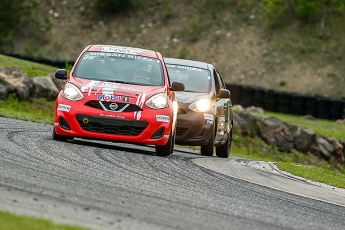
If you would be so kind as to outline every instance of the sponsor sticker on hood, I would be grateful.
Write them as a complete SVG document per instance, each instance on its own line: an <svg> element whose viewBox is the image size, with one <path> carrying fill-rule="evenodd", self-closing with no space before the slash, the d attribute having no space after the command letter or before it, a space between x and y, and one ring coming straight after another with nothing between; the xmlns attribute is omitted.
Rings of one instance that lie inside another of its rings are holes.
<svg viewBox="0 0 345 230"><path fill-rule="evenodd" d="M131 98L129 97L122 97L122 101L128 103L130 103Z"/></svg>
<svg viewBox="0 0 345 230"><path fill-rule="evenodd" d="M98 95L97 98L98 100L103 101L108 101L106 102L113 101L119 101L121 100L121 96L109 95Z"/></svg>

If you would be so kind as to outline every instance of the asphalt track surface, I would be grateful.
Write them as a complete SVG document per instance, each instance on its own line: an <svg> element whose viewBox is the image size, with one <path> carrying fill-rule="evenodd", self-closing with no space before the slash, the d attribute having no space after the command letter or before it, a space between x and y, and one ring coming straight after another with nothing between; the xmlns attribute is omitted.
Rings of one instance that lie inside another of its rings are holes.
<svg viewBox="0 0 345 230"><path fill-rule="evenodd" d="M202 157L196 152L182 148L177 148L172 156L166 158L155 156L152 147L77 139L68 143L53 141L51 137L52 126L10 119L0 118L0 210L50 219L56 222L80 225L94 229L195 229L199 230L206 229L325 229L345 229L345 194L343 190L293 177L276 169L275 164L256 162L233 157L222 159L214 157Z"/></svg>

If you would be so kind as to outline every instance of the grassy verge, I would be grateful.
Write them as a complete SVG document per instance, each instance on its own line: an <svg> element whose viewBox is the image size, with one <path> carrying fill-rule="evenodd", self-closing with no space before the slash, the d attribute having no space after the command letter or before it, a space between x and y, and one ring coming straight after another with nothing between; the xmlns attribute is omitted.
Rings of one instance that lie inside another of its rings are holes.
<svg viewBox="0 0 345 230"><path fill-rule="evenodd" d="M23 60L7 56L1 55L0 53L0 66L3 67L16 67L27 73L30 77L41 76L47 76L52 73L55 73L56 69L58 68L54 67L37 63L28 61L23 61Z"/></svg>
<svg viewBox="0 0 345 230"><path fill-rule="evenodd" d="M242 144L235 141L231 151L232 155L249 159L261 161L276 162L278 167L278 168L291 174L297 176L302 177L309 180L327 184L333 186L341 188L345 188L345 169L344 165L339 165L333 166L330 163L320 159L312 155L308 155L298 152L286 153L282 153L273 148L268 148L264 151L261 150L266 148L262 146L262 143L258 140L251 140L249 145L245 146Z"/></svg>
<svg viewBox="0 0 345 230"><path fill-rule="evenodd" d="M64 225L56 224L48 220L46 220L38 218L34 218L26 216L20 215L14 215L10 213L0 211L0 226L1 230L24 230L22 229L31 230L48 230L46 229L53 230L85 230L89 228L85 228L69 225Z"/></svg>
<svg viewBox="0 0 345 230"><path fill-rule="evenodd" d="M298 164L296 163L278 162L277 165L281 170L289 172L294 175L305 178L322 183L325 183L336 187L345 188L345 173L338 173L332 170L325 166L305 165Z"/></svg>
<svg viewBox="0 0 345 230"><path fill-rule="evenodd" d="M235 137L232 153L237 156L257 160L277 162L277 166L282 170L290 173L316 182L324 183L341 188L345 188L345 164L338 163L332 157L330 161L326 161L310 154L305 154L295 151L289 153L279 152L276 148L265 145L260 139L248 137L243 137L238 134ZM322 135L339 139L343 139L345 136L345 126L340 125L332 121L319 119L311 120L302 119L301 116L270 112L266 112L265 114L255 114L255 116L266 117L274 116L288 123L304 127L315 131L318 135Z"/></svg>
<svg viewBox="0 0 345 230"><path fill-rule="evenodd" d="M29 101L19 101L14 95L10 95L7 100L0 100L0 116L10 118L41 123L48 124L53 124L54 108L56 102L48 101L44 99L31 98Z"/></svg>

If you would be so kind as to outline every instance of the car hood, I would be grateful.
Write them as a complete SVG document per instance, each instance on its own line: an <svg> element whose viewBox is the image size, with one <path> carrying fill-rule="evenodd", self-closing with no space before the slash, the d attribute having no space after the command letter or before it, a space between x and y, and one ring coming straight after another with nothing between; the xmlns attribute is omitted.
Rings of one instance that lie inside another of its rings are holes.
<svg viewBox="0 0 345 230"><path fill-rule="evenodd" d="M176 99L178 103L186 104L190 104L199 99L204 98L211 98L211 95L208 93L189 92L188 92L176 92Z"/></svg>
<svg viewBox="0 0 345 230"><path fill-rule="evenodd" d="M140 101L145 101L154 94L161 93L165 91L165 86L149 86L126 84L120 83L116 83L101 81L77 78L71 78L70 82L76 85L81 91L84 95L85 99L89 97L90 100L94 99L104 101L119 101L127 103L136 103L140 98Z"/></svg>

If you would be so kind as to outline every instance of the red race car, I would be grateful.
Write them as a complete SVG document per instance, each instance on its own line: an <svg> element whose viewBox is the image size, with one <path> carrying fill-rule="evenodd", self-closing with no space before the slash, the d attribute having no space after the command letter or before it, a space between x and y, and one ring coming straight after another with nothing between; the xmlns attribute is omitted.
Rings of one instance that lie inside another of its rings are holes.
<svg viewBox="0 0 345 230"><path fill-rule="evenodd" d="M75 137L80 138L155 145L156 155L163 156L170 156L173 152L176 133L175 131L177 112L177 104L174 91L184 91L184 85L179 82L170 82L162 56L159 52L137 48L105 45L90 45L83 50L68 75L66 69L58 69L54 76L59 79L66 79L66 83L62 88L56 100L53 132L52 136L54 140L66 141Z"/></svg>

